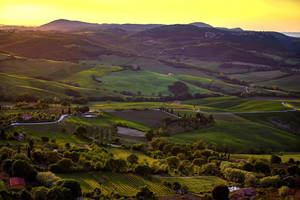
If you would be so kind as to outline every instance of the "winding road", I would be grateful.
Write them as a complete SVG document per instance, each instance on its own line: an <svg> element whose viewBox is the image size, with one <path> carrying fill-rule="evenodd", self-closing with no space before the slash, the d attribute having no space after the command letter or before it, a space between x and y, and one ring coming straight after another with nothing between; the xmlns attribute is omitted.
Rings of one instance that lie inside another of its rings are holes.
<svg viewBox="0 0 300 200"><path fill-rule="evenodd" d="M63 114L57 121L49 122L43 122L27 123L12 123L11 126L15 126L26 125L46 125L59 123L65 118L71 115L67 114Z"/></svg>

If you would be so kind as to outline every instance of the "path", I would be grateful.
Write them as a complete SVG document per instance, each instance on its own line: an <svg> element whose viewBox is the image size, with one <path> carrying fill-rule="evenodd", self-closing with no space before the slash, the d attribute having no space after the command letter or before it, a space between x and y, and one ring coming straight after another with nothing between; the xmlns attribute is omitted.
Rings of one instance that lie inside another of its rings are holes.
<svg viewBox="0 0 300 200"><path fill-rule="evenodd" d="M43 122L27 123L12 123L11 126L15 126L26 125L46 125L59 123L65 118L71 115L67 114L63 114L57 121L49 122Z"/></svg>

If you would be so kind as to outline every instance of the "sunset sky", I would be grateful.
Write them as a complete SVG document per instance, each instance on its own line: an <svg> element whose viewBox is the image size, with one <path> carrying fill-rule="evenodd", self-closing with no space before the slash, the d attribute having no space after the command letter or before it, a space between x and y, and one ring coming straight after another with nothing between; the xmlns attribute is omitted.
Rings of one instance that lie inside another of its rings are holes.
<svg viewBox="0 0 300 200"><path fill-rule="evenodd" d="M226 27L231 28L236 27L240 27L247 30L270 30L286 32L300 32L300 0L4 0L0 0L0 24L13 25L27 25L36 26L58 19L67 19L98 23L159 23L168 24L198 22L204 22L219 27Z"/></svg>

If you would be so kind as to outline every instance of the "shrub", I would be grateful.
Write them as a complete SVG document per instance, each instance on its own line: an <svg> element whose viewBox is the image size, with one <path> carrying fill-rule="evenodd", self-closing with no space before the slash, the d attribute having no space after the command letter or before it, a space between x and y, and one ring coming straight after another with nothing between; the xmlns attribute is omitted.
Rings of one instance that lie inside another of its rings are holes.
<svg viewBox="0 0 300 200"><path fill-rule="evenodd" d="M147 176L147 175L151 174L152 169L147 165L139 165L135 168L134 172L135 170L135 173L143 176Z"/></svg>
<svg viewBox="0 0 300 200"><path fill-rule="evenodd" d="M294 188L296 184L296 179L294 177L290 176L286 177L283 179L283 185L288 186L290 188Z"/></svg>
<svg viewBox="0 0 300 200"><path fill-rule="evenodd" d="M145 187L142 187L138 193L136 195L136 199L139 200L153 200L157 199L154 195L154 194L147 186L143 186Z"/></svg>
<svg viewBox="0 0 300 200"><path fill-rule="evenodd" d="M271 160L270 160L272 164L280 164L281 162L281 158L278 156L273 154L271 157Z"/></svg>
<svg viewBox="0 0 300 200"><path fill-rule="evenodd" d="M217 166L213 163L208 163L204 165L201 167L201 169L202 173L206 175L215 175L213 176L220 174L220 170L219 170L218 166Z"/></svg>
<svg viewBox="0 0 300 200"><path fill-rule="evenodd" d="M37 181L44 186L48 187L52 187L54 184L56 182L60 180L61 179L54 174L55 173L49 172L38 172L37 176L36 177Z"/></svg>
<svg viewBox="0 0 300 200"><path fill-rule="evenodd" d="M242 168L243 170L250 171L251 172L255 170L254 166L250 163L249 164L248 162L244 164Z"/></svg>
<svg viewBox="0 0 300 200"><path fill-rule="evenodd" d="M47 194L49 189L45 187L41 186L40 187L34 188L33 195L34 200L47 200Z"/></svg>
<svg viewBox="0 0 300 200"><path fill-rule="evenodd" d="M240 170L241 169L226 168L224 171L224 175L227 180L234 182L243 184L245 180L245 175L244 171Z"/></svg>
<svg viewBox="0 0 300 200"><path fill-rule="evenodd" d="M200 166L201 166L206 163L206 160L202 158L195 158L192 163L195 165Z"/></svg>
<svg viewBox="0 0 300 200"><path fill-rule="evenodd" d="M219 185L215 187L214 188L212 192L213 199L218 200L229 200L229 190L227 186L225 185Z"/></svg>
<svg viewBox="0 0 300 200"><path fill-rule="evenodd" d="M244 182L245 186L257 187L259 184L259 180L254 174L250 173L246 173L245 175L245 179Z"/></svg>
<svg viewBox="0 0 300 200"><path fill-rule="evenodd" d="M138 162L138 157L134 154L132 154L127 157L127 161L131 164L137 164Z"/></svg>
<svg viewBox="0 0 300 200"><path fill-rule="evenodd" d="M17 160L13 162L12 167L12 175L16 177L22 177L26 179L26 181L30 181L35 180L37 173L37 172L33 166L26 161L22 160Z"/></svg>
<svg viewBox="0 0 300 200"><path fill-rule="evenodd" d="M270 176L262 178L260 181L261 186L266 188L269 187L277 187L277 188L281 186L282 185L282 181L281 181L279 176L278 175L276 176Z"/></svg>
<svg viewBox="0 0 300 200"><path fill-rule="evenodd" d="M289 191L290 191L289 187L285 186L283 186L279 188L279 194L282 199L283 199L289 195Z"/></svg>
<svg viewBox="0 0 300 200"><path fill-rule="evenodd" d="M41 162L45 161L45 158L42 152L40 151L35 151L31 153L31 157L34 162L39 163L43 163Z"/></svg>
<svg viewBox="0 0 300 200"><path fill-rule="evenodd" d="M125 160L121 159L116 159L110 158L110 159L106 161L105 166L104 168L109 171L114 172L126 172L127 170L127 162Z"/></svg>
<svg viewBox="0 0 300 200"><path fill-rule="evenodd" d="M64 158L62 159L55 164L51 164L49 167L49 170L55 173L65 173L72 172L73 170L73 163L71 159L67 158Z"/></svg>
<svg viewBox="0 0 300 200"><path fill-rule="evenodd" d="M270 166L267 164L261 161L259 161L255 163L254 167L256 171L256 172L260 172L265 174L267 174L265 175L270 174Z"/></svg>
<svg viewBox="0 0 300 200"><path fill-rule="evenodd" d="M180 162L178 158L175 156L170 156L172 157L168 157L167 160L168 165L170 169L177 169Z"/></svg>

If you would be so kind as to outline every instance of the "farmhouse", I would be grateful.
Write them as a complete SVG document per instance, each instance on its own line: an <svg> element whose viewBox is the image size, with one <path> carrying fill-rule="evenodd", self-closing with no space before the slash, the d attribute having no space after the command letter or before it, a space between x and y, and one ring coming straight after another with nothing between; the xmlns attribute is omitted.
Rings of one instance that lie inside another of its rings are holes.
<svg viewBox="0 0 300 200"><path fill-rule="evenodd" d="M173 76L174 74L170 72L169 74L168 72L168 76Z"/></svg>
<svg viewBox="0 0 300 200"><path fill-rule="evenodd" d="M30 114L22 114L21 117L23 120L30 120L32 117L32 115Z"/></svg>
<svg viewBox="0 0 300 200"><path fill-rule="evenodd" d="M173 103L178 105L181 104L181 101L177 100L176 99Z"/></svg>
<svg viewBox="0 0 300 200"><path fill-rule="evenodd" d="M20 190L24 189L26 185L25 182L24 178L14 177L12 178L10 178L10 188L13 189Z"/></svg>

